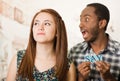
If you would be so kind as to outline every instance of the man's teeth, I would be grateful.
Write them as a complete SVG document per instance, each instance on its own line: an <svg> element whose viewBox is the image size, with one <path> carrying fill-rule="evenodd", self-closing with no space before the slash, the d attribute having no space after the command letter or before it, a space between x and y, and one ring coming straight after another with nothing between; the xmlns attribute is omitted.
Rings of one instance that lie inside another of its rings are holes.
<svg viewBox="0 0 120 81"><path fill-rule="evenodd" d="M80 31L83 32L84 32L84 30Z"/></svg>
<svg viewBox="0 0 120 81"><path fill-rule="evenodd" d="M85 33L85 30L80 31L83 33Z"/></svg>

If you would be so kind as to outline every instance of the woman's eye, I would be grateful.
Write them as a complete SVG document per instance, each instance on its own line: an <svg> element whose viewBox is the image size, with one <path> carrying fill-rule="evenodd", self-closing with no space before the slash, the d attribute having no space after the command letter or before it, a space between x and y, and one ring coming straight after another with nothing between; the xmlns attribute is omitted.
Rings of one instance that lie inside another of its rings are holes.
<svg viewBox="0 0 120 81"><path fill-rule="evenodd" d="M38 25L38 23L34 23L34 25Z"/></svg>
<svg viewBox="0 0 120 81"><path fill-rule="evenodd" d="M48 23L45 23L45 25L50 26L52 24Z"/></svg>

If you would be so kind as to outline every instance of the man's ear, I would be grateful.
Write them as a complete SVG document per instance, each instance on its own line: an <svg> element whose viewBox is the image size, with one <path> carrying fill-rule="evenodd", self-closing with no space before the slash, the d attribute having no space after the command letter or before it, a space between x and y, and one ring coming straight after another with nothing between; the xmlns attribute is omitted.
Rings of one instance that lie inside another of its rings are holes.
<svg viewBox="0 0 120 81"><path fill-rule="evenodd" d="M107 23L108 22L104 19L102 20L100 20L99 23L99 27L100 29L104 29Z"/></svg>

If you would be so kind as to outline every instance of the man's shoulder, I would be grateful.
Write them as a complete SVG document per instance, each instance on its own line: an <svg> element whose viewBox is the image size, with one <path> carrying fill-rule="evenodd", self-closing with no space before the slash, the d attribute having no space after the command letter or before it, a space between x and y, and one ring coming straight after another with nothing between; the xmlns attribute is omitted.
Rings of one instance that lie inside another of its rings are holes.
<svg viewBox="0 0 120 81"><path fill-rule="evenodd" d="M118 54L120 55L120 42L117 41L113 39L110 39L108 45L108 49L112 51L113 53Z"/></svg>
<svg viewBox="0 0 120 81"><path fill-rule="evenodd" d="M112 36L111 36L108 34L107 34L109 39L108 42L108 44L114 46L112 45L116 46L114 45L119 46L120 46L120 42L112 38Z"/></svg>
<svg viewBox="0 0 120 81"><path fill-rule="evenodd" d="M88 46L87 42L83 41L83 42L78 43L71 48L71 49L69 50L78 51L82 50Z"/></svg>
<svg viewBox="0 0 120 81"><path fill-rule="evenodd" d="M112 40L111 38L110 43L117 46L120 46L120 42L119 42L115 40Z"/></svg>

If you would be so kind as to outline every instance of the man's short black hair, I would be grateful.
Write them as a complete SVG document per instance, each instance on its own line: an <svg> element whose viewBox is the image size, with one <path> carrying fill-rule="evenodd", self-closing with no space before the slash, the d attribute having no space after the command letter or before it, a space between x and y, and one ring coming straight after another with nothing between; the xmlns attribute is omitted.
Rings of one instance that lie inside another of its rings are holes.
<svg viewBox="0 0 120 81"><path fill-rule="evenodd" d="M107 22L105 29L106 31L108 23L110 19L110 14L108 8L104 5L100 3L91 3L86 6L89 7L90 6L95 8L95 13L98 17L99 20L105 19Z"/></svg>

